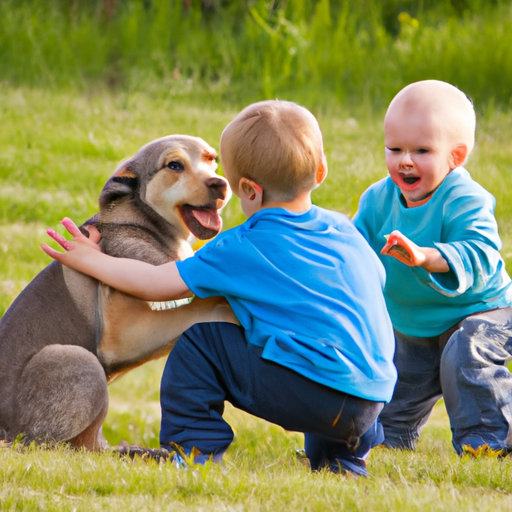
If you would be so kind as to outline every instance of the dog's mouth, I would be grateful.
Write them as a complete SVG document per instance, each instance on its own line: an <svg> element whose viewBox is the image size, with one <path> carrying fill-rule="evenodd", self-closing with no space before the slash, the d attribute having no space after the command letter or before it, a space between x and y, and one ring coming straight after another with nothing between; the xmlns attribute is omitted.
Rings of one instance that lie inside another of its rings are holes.
<svg viewBox="0 0 512 512"><path fill-rule="evenodd" d="M192 234L199 240L204 240L212 238L219 233L222 227L222 219L220 218L218 209L206 207L198 207L190 205L182 205L180 208L182 219Z"/></svg>

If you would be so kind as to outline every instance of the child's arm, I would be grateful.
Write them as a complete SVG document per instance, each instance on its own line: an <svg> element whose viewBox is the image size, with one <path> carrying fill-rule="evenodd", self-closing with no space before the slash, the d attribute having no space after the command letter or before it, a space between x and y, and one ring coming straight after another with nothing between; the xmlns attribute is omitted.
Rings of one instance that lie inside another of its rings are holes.
<svg viewBox="0 0 512 512"><path fill-rule="evenodd" d="M54 231L49 229L47 233L65 249L66 253L61 253L44 244L41 245L42 250L62 264L89 275L114 288L144 300L151 301L167 301L192 296L192 294L180 276L175 262L171 262L158 266L135 260L123 258L115 258L100 252L99 248L95 242L98 238L89 239L82 234L78 228L71 220L66 218L61 222L73 237L70 242Z"/></svg>
<svg viewBox="0 0 512 512"><path fill-rule="evenodd" d="M436 248L423 247L419 247L397 230L395 230L388 236L386 244L381 251L381 254L394 257L401 262L409 266L418 266L423 268L429 272L438 273L448 272L450 269L447 262L440 252Z"/></svg>

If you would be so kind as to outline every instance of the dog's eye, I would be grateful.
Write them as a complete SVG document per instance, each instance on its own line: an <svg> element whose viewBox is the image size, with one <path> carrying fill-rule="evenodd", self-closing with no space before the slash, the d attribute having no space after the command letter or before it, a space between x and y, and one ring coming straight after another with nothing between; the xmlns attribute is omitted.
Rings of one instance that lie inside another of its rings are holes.
<svg viewBox="0 0 512 512"><path fill-rule="evenodd" d="M179 172L184 170L184 167L182 163L177 161L172 161L167 164L167 166L168 168L174 171Z"/></svg>

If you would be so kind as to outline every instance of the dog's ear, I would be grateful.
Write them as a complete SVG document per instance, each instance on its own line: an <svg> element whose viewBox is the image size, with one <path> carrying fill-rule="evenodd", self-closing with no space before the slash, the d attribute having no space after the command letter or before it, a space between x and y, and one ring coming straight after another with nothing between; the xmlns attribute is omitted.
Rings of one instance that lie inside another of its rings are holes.
<svg viewBox="0 0 512 512"><path fill-rule="evenodd" d="M115 171L106 183L100 195L99 202L101 210L114 202L124 197L133 195L139 184L139 180L137 174L130 170L128 166L124 164L124 166Z"/></svg>

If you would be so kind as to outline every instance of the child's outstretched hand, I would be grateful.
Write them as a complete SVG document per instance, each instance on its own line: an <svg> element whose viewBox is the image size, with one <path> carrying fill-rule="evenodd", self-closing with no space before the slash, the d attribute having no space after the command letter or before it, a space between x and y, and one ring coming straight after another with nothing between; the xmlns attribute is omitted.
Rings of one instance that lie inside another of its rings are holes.
<svg viewBox="0 0 512 512"><path fill-rule="evenodd" d="M98 244L101 237L100 232L93 226L89 226L88 229L90 235L89 238L83 234L72 220L68 218L64 218L61 223L72 236L72 240L69 241L61 235L51 229L47 229L47 234L57 242L66 252L62 253L52 248L45 244L41 244L41 249L52 258L66 265L79 270L77 266L83 258L87 257L91 250L102 252Z"/></svg>
<svg viewBox="0 0 512 512"><path fill-rule="evenodd" d="M395 258L399 261L409 266L421 266L421 264L425 258L419 247L406 237L399 231L395 230L389 235L385 235L387 242L381 251L381 254L391 256Z"/></svg>
<svg viewBox="0 0 512 512"><path fill-rule="evenodd" d="M425 247L420 247L410 240L397 230L386 236L387 242L381 251L381 254L391 256L408 266L417 266L425 268L428 272L448 272L449 268L448 264L442 255L437 249Z"/></svg>

